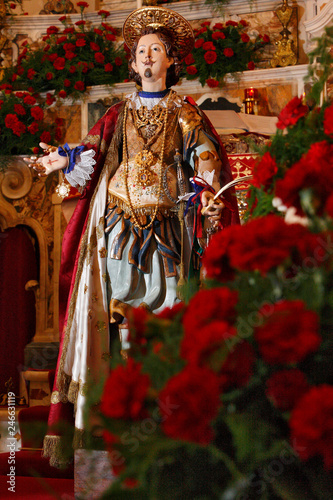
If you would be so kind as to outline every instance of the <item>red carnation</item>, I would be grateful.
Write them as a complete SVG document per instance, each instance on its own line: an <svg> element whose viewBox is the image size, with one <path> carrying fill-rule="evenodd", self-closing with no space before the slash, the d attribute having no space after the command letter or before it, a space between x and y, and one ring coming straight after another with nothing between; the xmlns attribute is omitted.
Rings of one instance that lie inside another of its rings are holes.
<svg viewBox="0 0 333 500"><path fill-rule="evenodd" d="M149 314L144 307L138 307L136 308L132 308L127 312L127 317L129 324L129 341L141 345L148 343L145 337L145 333L147 328L147 323L149 319Z"/></svg>
<svg viewBox="0 0 333 500"><path fill-rule="evenodd" d="M54 77L53 73L49 72L46 74L46 79L48 80L52 80Z"/></svg>
<svg viewBox="0 0 333 500"><path fill-rule="evenodd" d="M88 3L83 1L79 1L78 3L77 1L77 6L81 8L81 9L88 8L89 6L89 4Z"/></svg>
<svg viewBox="0 0 333 500"><path fill-rule="evenodd" d="M270 42L270 38L269 36L265 34L263 37L263 41L264 43L268 43Z"/></svg>
<svg viewBox="0 0 333 500"><path fill-rule="evenodd" d="M12 76L11 80L14 82L15 82L18 76L18 75L14 73Z"/></svg>
<svg viewBox="0 0 333 500"><path fill-rule="evenodd" d="M232 48L225 48L223 52L226 57L232 57L234 54L234 52Z"/></svg>
<svg viewBox="0 0 333 500"><path fill-rule="evenodd" d="M221 39L225 39L226 38L223 32L213 32L212 35L212 39L217 40Z"/></svg>
<svg viewBox="0 0 333 500"><path fill-rule="evenodd" d="M36 74L36 71L34 69L30 68L29 68L27 72L27 78L31 80L33 79L35 74Z"/></svg>
<svg viewBox="0 0 333 500"><path fill-rule="evenodd" d="M173 307L165 307L162 311L157 314L157 317L160 319L173 320L185 310L185 304L182 302L178 302L180 303L176 303Z"/></svg>
<svg viewBox="0 0 333 500"><path fill-rule="evenodd" d="M208 51L204 54L204 58L208 65L209 64L213 64L217 59L217 55L215 51Z"/></svg>
<svg viewBox="0 0 333 500"><path fill-rule="evenodd" d="M86 21L84 20L80 20L76 22L75 21L75 25L80 26L84 26L86 23Z"/></svg>
<svg viewBox="0 0 333 500"><path fill-rule="evenodd" d="M65 66L65 62L66 62L65 58L61 57L57 57L54 62L53 65L56 70L63 70Z"/></svg>
<svg viewBox="0 0 333 500"><path fill-rule="evenodd" d="M329 135L333 135L333 104L330 105L330 106L325 109L324 116L324 130L325 134Z"/></svg>
<svg viewBox="0 0 333 500"><path fill-rule="evenodd" d="M206 43L205 41L203 45L202 46L203 50L209 51L210 50L215 51L216 49L216 48L213 43L214 42L208 41Z"/></svg>
<svg viewBox="0 0 333 500"><path fill-rule="evenodd" d="M236 345L233 351L229 353L218 374L219 377L220 389L223 393L231 388L239 388L245 386L250 379L253 373L253 367L255 360L255 355L253 347L246 340Z"/></svg>
<svg viewBox="0 0 333 500"><path fill-rule="evenodd" d="M76 56L76 54L74 52L70 51L66 51L65 53L65 57L67 60L71 60L75 58Z"/></svg>
<svg viewBox="0 0 333 500"><path fill-rule="evenodd" d="M278 116L279 120L276 125L278 129L284 129L290 126L295 125L300 118L306 115L308 111L308 107L302 103L302 99L298 97L294 97L285 107Z"/></svg>
<svg viewBox="0 0 333 500"><path fill-rule="evenodd" d="M274 373L266 382L266 395L279 410L283 411L290 411L304 394L308 391L309 387L305 374L300 369L290 369L288 370L282 370Z"/></svg>
<svg viewBox="0 0 333 500"><path fill-rule="evenodd" d="M78 81L74 84L74 88L79 91L84 91L85 89L85 85L83 81Z"/></svg>
<svg viewBox="0 0 333 500"><path fill-rule="evenodd" d="M76 46L79 47L84 47L86 44L86 40L83 38L79 38L76 42Z"/></svg>
<svg viewBox="0 0 333 500"><path fill-rule="evenodd" d="M95 59L97 63L103 64L105 59L105 56L100 52L96 52L94 56Z"/></svg>
<svg viewBox="0 0 333 500"><path fill-rule="evenodd" d="M214 434L211 427L211 423L217 415L220 406L219 389L219 384L217 376L211 371L207 369L189 365L178 374L169 379L166 385L159 395L159 405L162 416L162 421L161 426L164 433L169 437L176 439L204 444L210 443L214 439Z"/></svg>
<svg viewBox="0 0 333 500"><path fill-rule="evenodd" d="M33 122L28 128L29 133L33 135L34 135L38 132L39 128L39 125L35 122Z"/></svg>
<svg viewBox="0 0 333 500"><path fill-rule="evenodd" d="M205 21L201 23L201 25L202 27L209 26L211 22L209 21Z"/></svg>
<svg viewBox="0 0 333 500"><path fill-rule="evenodd" d="M99 52L100 50L100 46L94 42L90 42L90 48L94 51Z"/></svg>
<svg viewBox="0 0 333 500"><path fill-rule="evenodd" d="M115 59L115 63L117 66L121 66L123 62L121 58L120 57L116 57Z"/></svg>
<svg viewBox="0 0 333 500"><path fill-rule="evenodd" d="M145 418L147 414L145 407L145 401L150 384L150 377L146 374L142 374L142 367L141 363L137 363L129 357L125 365L120 365L113 369L110 374L105 383L101 402L101 412L106 416L110 418L130 420L137 420Z"/></svg>
<svg viewBox="0 0 333 500"><path fill-rule="evenodd" d="M55 26L51 26L47 28L47 35L50 35L55 34L59 32L59 28Z"/></svg>
<svg viewBox="0 0 333 500"><path fill-rule="evenodd" d="M67 96L67 94L65 90L60 90L58 95L59 95L60 98L66 98Z"/></svg>
<svg viewBox="0 0 333 500"><path fill-rule="evenodd" d="M318 333L319 327L317 314L313 311L306 309L304 302L300 300L289 301L283 300L272 306L272 312L265 320L263 324L255 329L255 338L262 356L267 363L274 364L284 364L297 363L318 349L321 339ZM258 314L260 318L265 318L265 311L259 310Z"/></svg>
<svg viewBox="0 0 333 500"><path fill-rule="evenodd" d="M195 46L194 44L195 48L199 49L198 48L202 47L203 43L204 45L204 39L202 38L197 39L195 42Z"/></svg>
<svg viewBox="0 0 333 500"><path fill-rule="evenodd" d="M243 19L239 21L239 25L240 24L244 27L248 26L248 22L245 20Z"/></svg>
<svg viewBox="0 0 333 500"><path fill-rule="evenodd" d="M226 26L231 26L235 27L239 24L237 22L230 20L229 19L226 23Z"/></svg>
<svg viewBox="0 0 333 500"><path fill-rule="evenodd" d="M276 182L276 196L282 199L283 203L288 207L292 206L296 208L299 215L303 215L300 194L303 189L311 189L315 197L315 202L317 213L321 214L325 206L326 201L331 194L333 189L333 145L325 141L322 141L317 143L313 143L307 153L287 171L284 178Z"/></svg>
<svg viewBox="0 0 333 500"><path fill-rule="evenodd" d="M26 115L26 111L23 105L19 104L15 104L14 106L14 110L17 115L22 115L22 116Z"/></svg>
<svg viewBox="0 0 333 500"><path fill-rule="evenodd" d="M99 10L98 13L98 15L102 16L103 18L107 18L110 14L110 12L105 10Z"/></svg>
<svg viewBox="0 0 333 500"><path fill-rule="evenodd" d="M116 39L115 35L113 34L107 33L106 32L105 37L108 41L115 41Z"/></svg>
<svg viewBox="0 0 333 500"><path fill-rule="evenodd" d="M66 87L70 87L71 83L72 82L68 79L65 79L64 82L64 86Z"/></svg>
<svg viewBox="0 0 333 500"><path fill-rule="evenodd" d="M26 95L23 100L24 103L28 105L32 105L36 104L36 100L33 96L29 95Z"/></svg>
<svg viewBox="0 0 333 500"><path fill-rule="evenodd" d="M55 130L55 140L59 142L61 140L62 136L62 132L60 128L58 126Z"/></svg>
<svg viewBox="0 0 333 500"><path fill-rule="evenodd" d="M54 62L58 57L59 56L55 53L47 55L47 58L50 62Z"/></svg>
<svg viewBox="0 0 333 500"><path fill-rule="evenodd" d="M333 218L333 193L327 200L326 204L325 205L325 210L330 217Z"/></svg>
<svg viewBox="0 0 333 500"><path fill-rule="evenodd" d="M186 65L190 65L194 63L195 61L195 60L192 54L190 54L185 57L184 61Z"/></svg>
<svg viewBox="0 0 333 500"><path fill-rule="evenodd" d="M76 68L73 64L71 67L70 65L69 72L72 74L76 72Z"/></svg>
<svg viewBox="0 0 333 500"><path fill-rule="evenodd" d="M225 26L221 23L217 23L213 26L213 30L222 30L224 27Z"/></svg>
<svg viewBox="0 0 333 500"><path fill-rule="evenodd" d="M99 35L103 35L103 31L100 29L96 28L95 27L93 31L95 31L93 32Z"/></svg>
<svg viewBox="0 0 333 500"><path fill-rule="evenodd" d="M190 331L186 331L181 344L181 357L191 363L201 366L205 366L209 368L214 368L210 365L213 361L215 367L216 361L214 356L217 351L228 348L229 345L233 345L237 332L235 328L225 321L217 321L212 320L208 325L203 326L200 330L194 329Z"/></svg>
<svg viewBox="0 0 333 500"><path fill-rule="evenodd" d="M248 68L248 70L253 70L255 69L255 65L253 61L250 61L247 66Z"/></svg>
<svg viewBox="0 0 333 500"><path fill-rule="evenodd" d="M63 23L64 22L67 20L67 16L65 15L64 15L59 18L58 19L59 21Z"/></svg>
<svg viewBox="0 0 333 500"><path fill-rule="evenodd" d="M267 188L271 182L275 174L277 173L278 169L275 159L271 156L270 152L267 151L262 157L258 163L256 163L253 169L253 177L252 184L259 188Z"/></svg>
<svg viewBox="0 0 333 500"><path fill-rule="evenodd" d="M333 387L327 384L323 384L309 390L300 400L292 412L289 424L291 431L291 442L302 460L307 460L312 457L321 456L327 469L332 469L333 465Z"/></svg>
<svg viewBox="0 0 333 500"><path fill-rule="evenodd" d="M63 43L67 40L67 36L65 35L66 36L61 36L57 39L56 43L58 44L56 45L59 45ZM64 46L64 48L66 44L67 45L66 43ZM66 48L65 50L67 50Z"/></svg>
<svg viewBox="0 0 333 500"><path fill-rule="evenodd" d="M212 78L210 78L206 80L206 84L211 88L215 88L219 86L219 82L216 80Z"/></svg>
<svg viewBox="0 0 333 500"><path fill-rule="evenodd" d="M110 63L106 63L108 64L105 64L104 68L105 72L111 72L113 69L113 65Z"/></svg>
<svg viewBox="0 0 333 500"><path fill-rule="evenodd" d="M37 121L42 121L44 117L44 114L43 109L38 106L34 106L36 107L31 108L31 116Z"/></svg>
<svg viewBox="0 0 333 500"><path fill-rule="evenodd" d="M74 33L75 30L74 27L68 27L64 29L63 32L64 33L69 34Z"/></svg>
<svg viewBox="0 0 333 500"><path fill-rule="evenodd" d="M186 67L186 72L190 75L194 75L198 72L197 68L193 65Z"/></svg>
<svg viewBox="0 0 333 500"><path fill-rule="evenodd" d="M24 72L24 68L21 66L16 69L17 74L21 76L21 74L22 76Z"/></svg>
<svg viewBox="0 0 333 500"><path fill-rule="evenodd" d="M192 332L196 330L200 331L202 327L210 324L212 320L217 321L222 321L233 322L236 316L236 312L235 308L238 300L238 293L226 287L219 287L206 290L200 290L192 297L185 312L182 320L185 331L185 335L191 336Z"/></svg>
<svg viewBox="0 0 333 500"><path fill-rule="evenodd" d="M245 33L242 33L241 35L241 39L244 43L248 43L250 40L249 36Z"/></svg>

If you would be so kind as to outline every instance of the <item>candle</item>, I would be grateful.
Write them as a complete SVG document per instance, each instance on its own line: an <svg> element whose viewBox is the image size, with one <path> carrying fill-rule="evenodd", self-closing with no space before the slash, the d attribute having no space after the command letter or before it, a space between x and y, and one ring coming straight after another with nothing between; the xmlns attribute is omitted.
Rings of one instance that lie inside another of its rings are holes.
<svg viewBox="0 0 333 500"><path fill-rule="evenodd" d="M251 87L246 89L245 90L245 98L248 99L257 99L258 97L258 89Z"/></svg>

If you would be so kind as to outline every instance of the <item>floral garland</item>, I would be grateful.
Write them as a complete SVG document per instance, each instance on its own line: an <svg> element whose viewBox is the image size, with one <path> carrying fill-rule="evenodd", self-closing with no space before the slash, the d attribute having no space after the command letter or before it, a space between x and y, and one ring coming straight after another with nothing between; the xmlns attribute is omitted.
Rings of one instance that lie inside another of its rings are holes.
<svg viewBox="0 0 333 500"><path fill-rule="evenodd" d="M259 35L252 41L244 29L249 25L244 19L237 22L230 20L224 24L216 23L211 29L209 20L201 23L201 28L194 30L195 38L195 44L192 53L185 58L185 63L186 67L182 76L189 80L199 78L200 83L213 88L221 85L226 74L241 72L247 70L253 70L261 52L264 46L270 43L268 35Z"/></svg>
<svg viewBox="0 0 333 500"><path fill-rule="evenodd" d="M81 12L81 19L72 25L66 15L59 18L64 27L62 31L57 26L50 26L47 30L47 35L43 37L42 46L36 50L29 46L28 42L23 42L23 49L18 58L16 66L6 69L0 85L0 90L4 84L10 84L14 90L22 89L34 92L44 92L54 90L54 97L65 98L69 96L74 99L80 97L86 92L87 86L98 85L110 85L123 81L127 73L127 57L124 49L116 44L116 30L105 21L110 13L104 10L97 12L101 17L101 24L97 27L87 28L88 24L83 17L84 9L89 5L85 2L77 2Z"/></svg>

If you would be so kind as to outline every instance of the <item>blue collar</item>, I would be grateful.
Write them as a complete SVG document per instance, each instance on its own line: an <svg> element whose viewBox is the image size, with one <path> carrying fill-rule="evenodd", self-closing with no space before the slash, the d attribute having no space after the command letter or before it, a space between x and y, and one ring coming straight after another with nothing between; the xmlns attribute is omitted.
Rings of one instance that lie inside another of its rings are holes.
<svg viewBox="0 0 333 500"><path fill-rule="evenodd" d="M168 94L170 90L171 89L165 89L165 90L157 92L147 92L142 90L138 92L138 94L140 97L147 98L162 98Z"/></svg>

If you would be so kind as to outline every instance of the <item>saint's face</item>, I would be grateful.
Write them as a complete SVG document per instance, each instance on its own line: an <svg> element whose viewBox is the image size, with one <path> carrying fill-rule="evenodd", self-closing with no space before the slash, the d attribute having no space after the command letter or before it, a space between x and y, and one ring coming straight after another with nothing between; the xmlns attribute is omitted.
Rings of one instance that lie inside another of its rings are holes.
<svg viewBox="0 0 333 500"><path fill-rule="evenodd" d="M160 83L161 89L159 90L164 90L167 71L173 62L173 59L168 57L166 51L164 44L160 40L157 34L149 34L141 37L136 50L136 61L132 63L133 69L141 76L143 89L145 87L145 83Z"/></svg>

